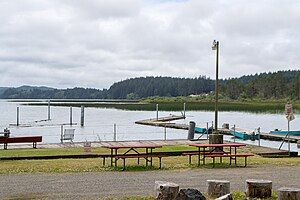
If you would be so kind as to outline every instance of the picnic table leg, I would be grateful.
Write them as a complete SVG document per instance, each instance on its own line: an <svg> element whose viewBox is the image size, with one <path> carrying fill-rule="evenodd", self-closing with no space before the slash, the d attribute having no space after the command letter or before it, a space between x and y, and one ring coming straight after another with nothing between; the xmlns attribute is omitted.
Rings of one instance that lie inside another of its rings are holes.
<svg viewBox="0 0 300 200"><path fill-rule="evenodd" d="M245 163L244 167L248 166L247 165L247 156L245 156Z"/></svg>
<svg viewBox="0 0 300 200"><path fill-rule="evenodd" d="M148 165L148 157L146 157L145 161L146 159L146 168ZM148 154L148 148L146 148L146 154Z"/></svg>
<svg viewBox="0 0 300 200"><path fill-rule="evenodd" d="M200 147L198 147L198 166L200 166Z"/></svg>
<svg viewBox="0 0 300 200"><path fill-rule="evenodd" d="M215 157L213 157L213 169L215 166Z"/></svg>
<svg viewBox="0 0 300 200"><path fill-rule="evenodd" d="M103 166L105 166L105 157L103 157Z"/></svg>
<svg viewBox="0 0 300 200"><path fill-rule="evenodd" d="M4 143L4 150L7 150L7 143Z"/></svg>
<svg viewBox="0 0 300 200"><path fill-rule="evenodd" d="M111 149L111 166L113 166L113 149Z"/></svg>
<svg viewBox="0 0 300 200"><path fill-rule="evenodd" d="M117 160L119 159L115 158L115 167L117 167ZM115 155L117 155L117 149L115 149ZM125 160L125 159L124 158L124 160Z"/></svg>
<svg viewBox="0 0 300 200"><path fill-rule="evenodd" d="M230 166L232 163L232 157L228 157L230 158ZM230 156L231 154L232 151L231 146L230 147Z"/></svg>
<svg viewBox="0 0 300 200"><path fill-rule="evenodd" d="M237 157L236 156L234 157L235 165L236 167L237 164ZM234 151L235 154L236 155L236 146L235 148L235 153Z"/></svg>
<svg viewBox="0 0 300 200"><path fill-rule="evenodd" d="M159 169L161 169L161 163L162 157L159 157Z"/></svg>
<svg viewBox="0 0 300 200"><path fill-rule="evenodd" d="M151 168L153 165L153 160L152 156L153 148L150 148L151 158L150 156Z"/></svg>
<svg viewBox="0 0 300 200"><path fill-rule="evenodd" d="M125 169L125 165L126 167L125 162L125 158L123 158L123 167L122 171L126 170Z"/></svg>
<svg viewBox="0 0 300 200"><path fill-rule="evenodd" d="M203 153L203 165L205 165L205 146L203 149L204 152Z"/></svg>
<svg viewBox="0 0 300 200"><path fill-rule="evenodd" d="M189 163L191 166L191 157L193 156L189 155Z"/></svg>

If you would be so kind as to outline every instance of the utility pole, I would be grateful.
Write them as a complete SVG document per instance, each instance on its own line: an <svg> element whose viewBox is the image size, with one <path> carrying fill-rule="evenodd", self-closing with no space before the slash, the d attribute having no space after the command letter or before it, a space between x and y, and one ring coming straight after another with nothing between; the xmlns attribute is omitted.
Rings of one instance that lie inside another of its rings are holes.
<svg viewBox="0 0 300 200"><path fill-rule="evenodd" d="M218 102L219 86L219 82L218 78L219 70L219 41L214 40L213 43L212 50L216 50L216 73L215 90L215 133L218 133Z"/></svg>

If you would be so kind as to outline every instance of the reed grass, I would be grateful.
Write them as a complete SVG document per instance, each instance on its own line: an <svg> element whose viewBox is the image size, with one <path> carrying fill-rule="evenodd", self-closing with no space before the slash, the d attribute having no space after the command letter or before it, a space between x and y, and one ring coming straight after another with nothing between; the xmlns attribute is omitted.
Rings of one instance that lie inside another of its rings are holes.
<svg viewBox="0 0 300 200"><path fill-rule="evenodd" d="M103 102L105 103L87 102L56 102L51 104L54 106L66 106L81 107L79 106L102 108L109 108L125 110L148 111L156 111L156 104L159 104L159 111L183 111L183 103L186 102L186 110L193 111L214 111L215 107L214 101L201 100L186 98L158 98L156 99L144 99L138 103L114 102L116 103ZM218 107L218 111L238 111L260 113L283 113L286 101L282 100L270 101L272 100L264 101L256 100L238 101L220 100ZM300 101L294 101L293 105L295 113L300 113ZM34 102L30 103L23 103L26 105L49 105L46 103L37 103Z"/></svg>

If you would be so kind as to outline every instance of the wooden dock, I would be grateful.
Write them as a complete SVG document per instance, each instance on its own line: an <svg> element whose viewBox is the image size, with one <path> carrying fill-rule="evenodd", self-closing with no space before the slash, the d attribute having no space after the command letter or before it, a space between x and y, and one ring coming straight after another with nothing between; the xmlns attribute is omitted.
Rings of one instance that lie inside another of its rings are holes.
<svg viewBox="0 0 300 200"><path fill-rule="evenodd" d="M170 116L152 119L149 119L137 121L135 122L136 124L152 126L157 126L161 127L170 128L179 129L188 130L188 126L187 124L183 124L171 123L170 121L185 119L185 116L181 116L171 115Z"/></svg>

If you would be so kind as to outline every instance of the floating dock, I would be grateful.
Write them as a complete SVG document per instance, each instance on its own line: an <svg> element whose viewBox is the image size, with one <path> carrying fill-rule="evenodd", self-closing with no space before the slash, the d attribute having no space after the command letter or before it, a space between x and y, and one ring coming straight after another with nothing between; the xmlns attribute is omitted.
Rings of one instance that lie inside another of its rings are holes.
<svg viewBox="0 0 300 200"><path fill-rule="evenodd" d="M158 118L153 119L149 119L137 121L135 122L136 124L152 126L157 126L161 127L170 128L179 129L188 130L188 126L187 124L183 124L171 123L170 121L185 119L185 116L181 116L171 115L170 116Z"/></svg>
<svg viewBox="0 0 300 200"><path fill-rule="evenodd" d="M188 130L189 126L187 124L183 124L173 123L170 121L185 119L185 116L181 116L171 115L170 116L152 119L149 119L137 121L134 123L142 125L155 126L169 128L177 129ZM260 139L262 139L274 141L281 141L283 140L288 141L287 137L286 139L285 136L286 135L281 135L266 133L260 133ZM291 143L295 143L299 142L299 146L300 144L300 136L290 136L289 138ZM220 132L221 133L225 135L230 135L232 136L229 129L219 128L218 129Z"/></svg>

